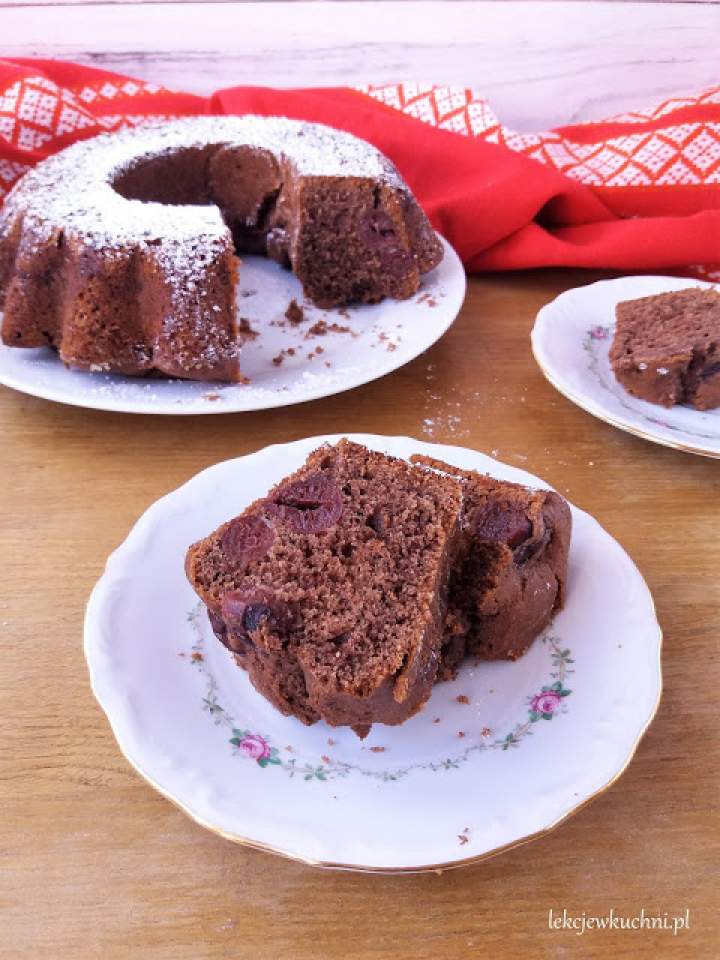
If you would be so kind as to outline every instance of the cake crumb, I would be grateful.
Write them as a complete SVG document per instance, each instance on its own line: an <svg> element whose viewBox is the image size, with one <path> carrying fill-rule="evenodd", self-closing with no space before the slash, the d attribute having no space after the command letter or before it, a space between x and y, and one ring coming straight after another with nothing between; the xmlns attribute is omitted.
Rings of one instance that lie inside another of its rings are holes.
<svg viewBox="0 0 720 960"><path fill-rule="evenodd" d="M417 304L425 303L427 306L432 308L437 306L437 301L427 290L418 296L416 300Z"/></svg>
<svg viewBox="0 0 720 960"><path fill-rule="evenodd" d="M491 732L490 728L486 727L483 727L481 731L481 736L485 737L486 738L490 736Z"/></svg>
<svg viewBox="0 0 720 960"><path fill-rule="evenodd" d="M465 695L459 695L455 698L458 703L463 704L469 704L469 698Z"/></svg>
<svg viewBox="0 0 720 960"><path fill-rule="evenodd" d="M299 305L295 299L292 299L289 304L285 313L285 316L293 326L299 325L304 319L304 309Z"/></svg>
<svg viewBox="0 0 720 960"><path fill-rule="evenodd" d="M219 393L208 393L203 396L204 400L212 401L216 401L222 398Z"/></svg>
<svg viewBox="0 0 720 960"><path fill-rule="evenodd" d="M340 334L349 333L354 337L357 336L349 327L341 325L335 322L328 323L325 319L319 319L308 329L305 335L305 339L310 339L317 336L325 336L329 333L336 333Z"/></svg>
<svg viewBox="0 0 720 960"><path fill-rule="evenodd" d="M336 741L332 738L330 736L327 740L327 744L330 746L332 746L336 745Z"/></svg>
<svg viewBox="0 0 720 960"><path fill-rule="evenodd" d="M240 334L247 340L256 340L260 333L252 327L249 318L241 317L239 318L238 329Z"/></svg>
<svg viewBox="0 0 720 960"><path fill-rule="evenodd" d="M370 752L378 753L385 752L386 748L383 746L374 746L370 747Z"/></svg>
<svg viewBox="0 0 720 960"><path fill-rule="evenodd" d="M272 358L272 363L276 366L280 366L286 356L294 357L296 353L296 349L292 347L288 347L280 350L280 351L276 356Z"/></svg>
<svg viewBox="0 0 720 960"><path fill-rule="evenodd" d="M328 326L325 320L320 319L311 326L306 333L306 339L315 336L325 336L328 331Z"/></svg>
<svg viewBox="0 0 720 960"><path fill-rule="evenodd" d="M457 734L458 738L464 738L466 734L465 733L465 732L461 730Z"/></svg>
<svg viewBox="0 0 720 960"><path fill-rule="evenodd" d="M327 755L323 754L322 756L321 754L321 759L326 765L330 765L332 763L331 758Z"/></svg>
<svg viewBox="0 0 720 960"><path fill-rule="evenodd" d="M378 341L385 345L386 349L390 352L396 351L397 347L397 343L393 342L385 332L381 331L378 335Z"/></svg>
<svg viewBox="0 0 720 960"><path fill-rule="evenodd" d="M441 718L439 717L435 717L432 722L434 723L432 724L437 724L441 722Z"/></svg>

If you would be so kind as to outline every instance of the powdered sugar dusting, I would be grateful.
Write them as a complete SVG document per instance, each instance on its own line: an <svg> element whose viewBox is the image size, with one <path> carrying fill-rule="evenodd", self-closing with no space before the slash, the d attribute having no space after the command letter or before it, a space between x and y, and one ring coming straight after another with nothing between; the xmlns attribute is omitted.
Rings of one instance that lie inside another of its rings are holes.
<svg viewBox="0 0 720 960"><path fill-rule="evenodd" d="M146 380L101 372L90 374L66 369L50 349L24 350L0 346L0 382L32 394L84 406L132 412L174 414L220 413L278 407L338 393L386 374L415 358L439 338L458 313L464 295L465 278L461 263L448 245L441 265L423 278L423 288L431 291L439 306L431 310L412 299L333 310L321 310L303 300L300 284L292 274L263 257L244 257L236 304L238 321L257 336L247 338L242 349L242 369L251 381L247 384L231 384L165 379ZM284 315L292 298L302 305L305 321L293 326ZM322 321L326 335L306 339L307 330ZM324 352L310 361L306 355L320 344ZM282 364L274 365L272 359L284 351ZM389 341L397 346L393 351L385 349ZM215 316L209 302L208 316Z"/></svg>
<svg viewBox="0 0 720 960"><path fill-rule="evenodd" d="M21 179L6 199L1 218L8 223L18 212L26 214L41 238L61 225L99 247L121 247L132 241L169 237L180 241L195 239L200 235L230 237L217 208L209 206L172 206L124 199L111 186L128 168L146 159L210 145L250 145L286 158L300 175L359 176L381 180L398 187L403 185L394 167L373 146L349 134L317 124L307 124L285 118L248 116L243 117L191 117L163 123L145 122L131 129L78 142L39 164Z"/></svg>
<svg viewBox="0 0 720 960"><path fill-rule="evenodd" d="M393 165L371 145L348 134L322 125L303 123L285 118L248 116L242 117L193 117L167 122L149 121L118 133L102 135L73 145L37 165L11 190L0 213L0 239L19 226L19 252L23 262L53 246L67 246L77 257L92 249L102 261L132 271L132 258L140 253L144 262L154 262L170 300L159 337L183 344L162 369L173 369L178 365L189 374L213 368L224 372L236 364L239 347L223 319L228 307L207 301L207 287L215 264L227 263L234 250L231 233L218 207L208 204L168 204L126 198L114 188L123 175L146 160L174 156L181 152L227 146L248 146L268 151L303 176L362 176L407 192ZM152 364L153 344L138 346L144 363Z"/></svg>

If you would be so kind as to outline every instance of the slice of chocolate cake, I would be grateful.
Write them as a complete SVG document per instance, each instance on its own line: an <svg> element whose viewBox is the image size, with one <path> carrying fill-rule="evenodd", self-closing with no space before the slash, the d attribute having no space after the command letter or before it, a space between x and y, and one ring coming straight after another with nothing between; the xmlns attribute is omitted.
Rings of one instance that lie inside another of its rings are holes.
<svg viewBox="0 0 720 960"><path fill-rule="evenodd" d="M536 636L544 630L564 601L571 527L569 504L555 492L531 489L471 471L464 471L428 457L418 455L411 458L414 463L455 478L463 490L463 530L468 543L451 576L448 618L440 675L444 678L452 677L459 662L467 653L485 659L515 659L524 654Z"/></svg>
<svg viewBox="0 0 720 960"><path fill-rule="evenodd" d="M694 287L618 303L616 310L616 329L610 352L610 362L616 378L629 393L641 399L667 407L677 404L689 404L700 411L720 406L720 294L715 289Z"/></svg>
<svg viewBox="0 0 720 960"><path fill-rule="evenodd" d="M458 550L463 487L455 481L344 440L313 452L303 466L242 513L188 550L185 569L192 585L206 605L214 632L249 675L256 689L285 714L311 724L322 718L332 726L349 725L362 737L374 722L398 725L422 707L429 696L437 674L447 610L447 589L450 569Z"/></svg>

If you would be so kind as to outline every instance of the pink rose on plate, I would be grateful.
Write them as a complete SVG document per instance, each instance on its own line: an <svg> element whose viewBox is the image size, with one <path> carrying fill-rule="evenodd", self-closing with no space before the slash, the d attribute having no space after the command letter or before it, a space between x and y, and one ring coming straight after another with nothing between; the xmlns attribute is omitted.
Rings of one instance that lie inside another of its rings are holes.
<svg viewBox="0 0 720 960"><path fill-rule="evenodd" d="M543 714L553 714L561 703L562 697L559 692L552 690L548 690L537 694L532 698L530 706L532 711Z"/></svg>
<svg viewBox="0 0 720 960"><path fill-rule="evenodd" d="M595 340L605 340L608 336L608 331L606 327L600 326L596 326L590 329L590 337Z"/></svg>
<svg viewBox="0 0 720 960"><path fill-rule="evenodd" d="M238 745L239 749L249 758L257 761L269 757L270 753L270 749L268 744L262 736L255 734L246 734L240 741Z"/></svg>

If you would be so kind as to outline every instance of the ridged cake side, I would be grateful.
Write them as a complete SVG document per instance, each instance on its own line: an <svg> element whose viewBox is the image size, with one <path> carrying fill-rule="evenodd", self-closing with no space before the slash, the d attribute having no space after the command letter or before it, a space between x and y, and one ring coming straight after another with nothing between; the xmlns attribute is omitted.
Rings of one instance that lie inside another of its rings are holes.
<svg viewBox="0 0 720 960"><path fill-rule="evenodd" d="M17 184L0 212L0 306L3 310L2 341L14 346L54 345L67 365L136 374L157 370L168 375L201 379L239 379L239 343L234 301L236 250L265 253L294 270L309 298L322 307L412 295L422 274L437 264L443 254L428 221L390 163L370 145L338 130L279 118L210 117L140 124L134 129L78 143L41 163Z"/></svg>

